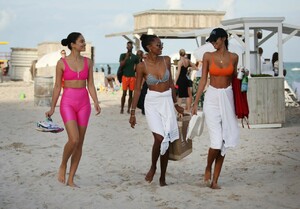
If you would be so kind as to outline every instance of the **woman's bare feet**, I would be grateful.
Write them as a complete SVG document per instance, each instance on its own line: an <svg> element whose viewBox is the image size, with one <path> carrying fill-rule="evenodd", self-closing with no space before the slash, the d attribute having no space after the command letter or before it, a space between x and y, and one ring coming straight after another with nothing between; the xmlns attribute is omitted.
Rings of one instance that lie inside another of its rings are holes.
<svg viewBox="0 0 300 209"><path fill-rule="evenodd" d="M217 185L219 184L212 182L210 188L213 189L221 189L221 187Z"/></svg>
<svg viewBox="0 0 300 209"><path fill-rule="evenodd" d="M66 168L66 166L61 165L58 172L58 181L64 184L65 182Z"/></svg>
<svg viewBox="0 0 300 209"><path fill-rule="evenodd" d="M206 168L204 176L204 184L209 187L211 186L211 169L207 168Z"/></svg>
<svg viewBox="0 0 300 209"><path fill-rule="evenodd" d="M156 170L156 168L151 167L146 176L145 179L147 182L151 183L155 174Z"/></svg>
<svg viewBox="0 0 300 209"><path fill-rule="evenodd" d="M68 183L65 185L75 188L81 188L73 182L70 183Z"/></svg>
<svg viewBox="0 0 300 209"><path fill-rule="evenodd" d="M166 179L161 177L159 181L160 182L160 186L167 186L167 184L165 180Z"/></svg>

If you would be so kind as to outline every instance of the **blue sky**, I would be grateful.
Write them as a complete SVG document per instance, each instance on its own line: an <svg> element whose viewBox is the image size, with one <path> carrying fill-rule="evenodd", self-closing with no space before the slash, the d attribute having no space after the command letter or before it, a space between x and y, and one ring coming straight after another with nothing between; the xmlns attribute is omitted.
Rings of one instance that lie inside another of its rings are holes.
<svg viewBox="0 0 300 209"><path fill-rule="evenodd" d="M215 10L226 11L225 19L245 17L285 17L285 23L296 25L300 26L300 0L294 0L220 0L142 0L137 1L131 0L124 1L118 0L109 1L97 0L88 0L84 1L72 0L66 0L62 1L56 0L47 1L39 0L28 0L24 1L16 0L0 0L0 41L8 41L10 45L0 45L0 52L10 52L10 47L21 47L32 48L36 47L39 43L47 41L59 41L64 38L72 31L79 31L85 36L86 40L92 43L96 50L96 54L95 58L97 63L103 63L118 62L119 54L126 50L126 40L121 37L104 38L106 34L115 33L133 30L133 14L150 9L182 9ZM182 41L172 40L163 40L164 44L164 54L172 54L178 52L180 48L184 48L188 51L193 51L197 48L195 40L186 40ZM295 61L300 62L300 37L295 37L284 44L284 61ZM273 52L277 50L273 43L263 45L265 58L270 58Z"/></svg>

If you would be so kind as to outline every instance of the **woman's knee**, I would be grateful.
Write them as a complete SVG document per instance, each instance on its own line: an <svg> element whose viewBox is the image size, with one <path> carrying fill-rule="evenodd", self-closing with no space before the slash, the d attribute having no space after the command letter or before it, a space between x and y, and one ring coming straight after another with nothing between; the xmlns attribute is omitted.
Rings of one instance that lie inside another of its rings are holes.
<svg viewBox="0 0 300 209"><path fill-rule="evenodd" d="M159 135L160 134L153 133L154 138L155 142L161 144L163 140L163 136Z"/></svg>
<svg viewBox="0 0 300 209"><path fill-rule="evenodd" d="M70 137L68 142L72 147L76 147L80 144L79 140L80 142L79 137Z"/></svg>

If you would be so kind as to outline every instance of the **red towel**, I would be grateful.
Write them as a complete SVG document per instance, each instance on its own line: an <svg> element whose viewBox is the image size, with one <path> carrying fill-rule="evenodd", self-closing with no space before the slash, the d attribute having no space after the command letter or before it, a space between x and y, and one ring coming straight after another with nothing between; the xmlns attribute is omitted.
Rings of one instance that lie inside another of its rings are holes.
<svg viewBox="0 0 300 209"><path fill-rule="evenodd" d="M235 77L233 77L232 84L234 99L235 111L237 118L242 119L242 125L243 123L243 119L245 119L248 125L248 129L249 128L248 119L247 121L249 114L249 110L247 98L247 92L241 92L241 80L240 80Z"/></svg>

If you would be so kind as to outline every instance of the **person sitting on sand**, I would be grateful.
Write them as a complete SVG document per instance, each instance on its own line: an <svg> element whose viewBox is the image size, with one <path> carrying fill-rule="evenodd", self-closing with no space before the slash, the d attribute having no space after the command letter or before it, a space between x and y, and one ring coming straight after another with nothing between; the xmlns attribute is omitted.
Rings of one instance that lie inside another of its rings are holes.
<svg viewBox="0 0 300 209"><path fill-rule="evenodd" d="M105 86L106 90L110 89L110 90L114 91L114 81L116 84L116 86L120 86L120 84L118 80L116 75L112 74L108 74L110 75L106 75L105 78Z"/></svg>

